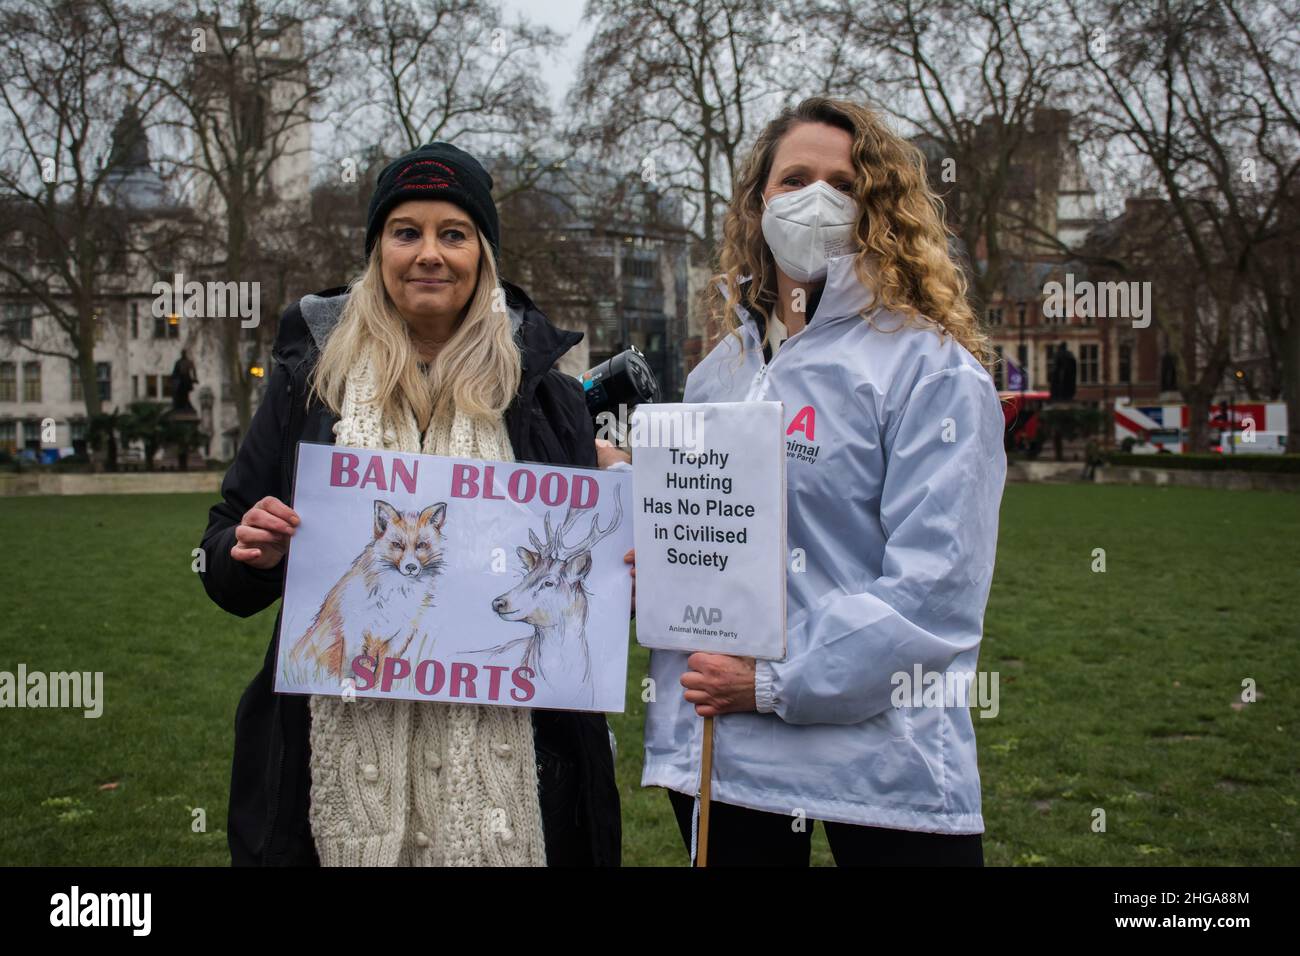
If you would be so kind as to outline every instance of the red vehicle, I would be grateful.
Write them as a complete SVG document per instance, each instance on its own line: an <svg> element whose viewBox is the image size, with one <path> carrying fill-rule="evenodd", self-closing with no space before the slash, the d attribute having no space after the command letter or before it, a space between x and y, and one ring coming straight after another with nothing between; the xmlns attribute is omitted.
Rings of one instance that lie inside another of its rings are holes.
<svg viewBox="0 0 1300 956"><path fill-rule="evenodd" d="M1051 397L1049 391L1006 391L999 393L1004 416L1005 428L1004 438L1008 452L1016 451L1026 453L1032 457L1037 455L1044 441L1039 434L1040 414L1043 404Z"/></svg>

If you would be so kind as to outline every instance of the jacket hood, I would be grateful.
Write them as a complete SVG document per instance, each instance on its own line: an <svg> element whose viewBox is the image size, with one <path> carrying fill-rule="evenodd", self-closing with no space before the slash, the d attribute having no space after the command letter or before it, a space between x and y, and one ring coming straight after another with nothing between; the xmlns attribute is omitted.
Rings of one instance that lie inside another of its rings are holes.
<svg viewBox="0 0 1300 956"><path fill-rule="evenodd" d="M813 312L807 324L823 326L846 319L859 317L870 304L874 289L859 279L854 266L856 253L827 260L827 275L821 287L809 297ZM761 313L746 307L747 303L743 302L734 307L742 326L742 333L750 346L759 347L765 331L765 324ZM750 282L752 277L741 278L742 286ZM718 286L725 292L723 285Z"/></svg>
<svg viewBox="0 0 1300 956"><path fill-rule="evenodd" d="M563 355L583 339L585 333L560 329L551 322L520 287L503 280L501 284L506 293L506 303L513 332L521 350L523 382L546 374ZM350 292L345 285L304 296L299 302L298 316L291 308L282 321L273 352L276 358L292 368L317 355L340 318Z"/></svg>

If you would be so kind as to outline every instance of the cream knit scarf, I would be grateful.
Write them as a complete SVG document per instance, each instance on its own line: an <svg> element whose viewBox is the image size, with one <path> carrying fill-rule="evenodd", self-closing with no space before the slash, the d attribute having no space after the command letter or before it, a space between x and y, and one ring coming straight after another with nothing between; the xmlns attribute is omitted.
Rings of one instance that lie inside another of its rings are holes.
<svg viewBox="0 0 1300 956"><path fill-rule="evenodd" d="M428 702L311 697L310 761L311 785L310 823L321 863L326 866L545 866L545 856L530 710ZM381 421L379 405L364 401L374 394L375 378L369 356L364 356L349 376L335 437L337 445L511 461L514 455L502 420L487 424L456 412L451 421L435 417L422 441L413 414L398 422Z"/></svg>

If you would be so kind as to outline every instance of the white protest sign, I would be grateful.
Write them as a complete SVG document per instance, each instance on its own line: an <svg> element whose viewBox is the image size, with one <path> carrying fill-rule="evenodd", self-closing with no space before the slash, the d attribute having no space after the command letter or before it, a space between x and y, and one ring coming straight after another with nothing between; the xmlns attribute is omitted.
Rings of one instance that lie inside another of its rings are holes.
<svg viewBox="0 0 1300 956"><path fill-rule="evenodd" d="M454 458L300 443L293 504L301 519L289 548L275 686L277 692L615 712L624 710L631 580L623 557L633 543L628 509L632 485L627 472Z"/></svg>
<svg viewBox="0 0 1300 956"><path fill-rule="evenodd" d="M641 405L632 416L635 532L637 579L637 639L644 646L661 649L710 652L777 660L785 655L785 450L782 407L779 402ZM690 428L656 428L656 422L685 423Z"/></svg>

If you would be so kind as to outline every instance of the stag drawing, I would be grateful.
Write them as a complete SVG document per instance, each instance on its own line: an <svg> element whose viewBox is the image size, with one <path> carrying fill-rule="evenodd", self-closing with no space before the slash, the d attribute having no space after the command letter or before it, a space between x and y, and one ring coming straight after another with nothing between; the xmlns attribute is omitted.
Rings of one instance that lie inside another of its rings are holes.
<svg viewBox="0 0 1300 956"><path fill-rule="evenodd" d="M570 506L558 528L553 528L549 512L544 517L545 540L539 540L533 530L529 531L530 548L520 546L515 550L523 565L524 577L515 587L492 600L492 608L503 620L528 624L533 628L531 635L488 649L491 654L522 646L524 651L521 663L545 679L545 662L563 659L582 659L582 683L588 683L590 678L590 660L585 631L589 594L583 582L592 568L592 548L616 529L622 518L621 499L616 492L615 508L609 524L601 528L599 514L593 514L589 531L581 541L567 544L564 539L582 516L582 510L576 511Z"/></svg>

